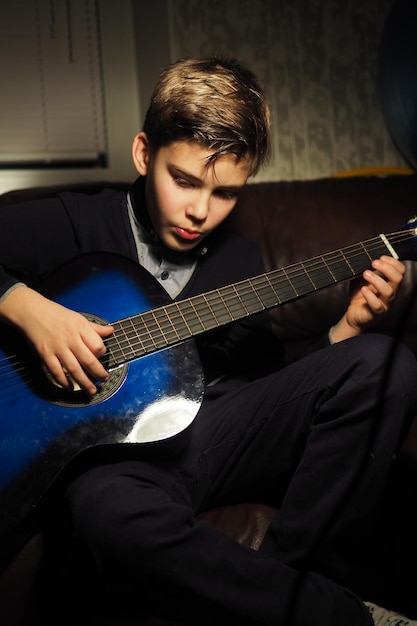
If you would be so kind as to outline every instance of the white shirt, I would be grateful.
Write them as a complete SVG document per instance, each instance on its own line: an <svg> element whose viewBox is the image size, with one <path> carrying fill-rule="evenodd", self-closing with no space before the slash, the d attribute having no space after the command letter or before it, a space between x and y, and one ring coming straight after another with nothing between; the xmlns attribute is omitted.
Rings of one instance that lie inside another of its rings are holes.
<svg viewBox="0 0 417 626"><path fill-rule="evenodd" d="M189 280L193 273L198 259L198 255L184 255L182 258L179 254L175 262L164 259L161 255L159 246L157 242L157 236L147 232L137 219L131 201L130 194L127 195L129 217L136 244L140 264L156 278L173 299L181 292Z"/></svg>

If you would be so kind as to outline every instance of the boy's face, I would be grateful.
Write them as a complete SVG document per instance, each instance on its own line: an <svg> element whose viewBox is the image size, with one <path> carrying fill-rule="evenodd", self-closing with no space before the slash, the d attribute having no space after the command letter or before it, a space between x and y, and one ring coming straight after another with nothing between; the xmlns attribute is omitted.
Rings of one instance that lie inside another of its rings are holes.
<svg viewBox="0 0 417 626"><path fill-rule="evenodd" d="M148 212L154 228L165 245L176 251L188 251L195 247L205 238L230 214L236 203L239 192L245 184L250 173L249 163L244 160L238 161L234 155L223 155L207 167L207 158L212 152L196 143L184 142L175 142L151 154L148 149L147 139L145 133L141 133L134 139L133 152L136 168L141 175L147 175L146 190L146 197Z"/></svg>

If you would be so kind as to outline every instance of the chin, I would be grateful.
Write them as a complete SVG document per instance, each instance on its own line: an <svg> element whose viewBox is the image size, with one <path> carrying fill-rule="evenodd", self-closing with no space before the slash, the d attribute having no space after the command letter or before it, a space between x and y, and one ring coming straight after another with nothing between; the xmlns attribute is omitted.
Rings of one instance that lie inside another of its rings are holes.
<svg viewBox="0 0 417 626"><path fill-rule="evenodd" d="M164 241L164 245L171 250L175 252L188 252L192 250L197 246L200 241L196 242L179 241L175 239L174 240Z"/></svg>

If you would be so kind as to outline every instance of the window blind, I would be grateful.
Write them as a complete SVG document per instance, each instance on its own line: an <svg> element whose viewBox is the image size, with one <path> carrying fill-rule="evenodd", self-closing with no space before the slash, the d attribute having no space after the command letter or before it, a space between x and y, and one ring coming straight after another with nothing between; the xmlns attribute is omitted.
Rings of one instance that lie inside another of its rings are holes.
<svg viewBox="0 0 417 626"><path fill-rule="evenodd" d="M7 169L105 166L107 157L105 115L98 8L96 0L0 0L0 169Z"/></svg>

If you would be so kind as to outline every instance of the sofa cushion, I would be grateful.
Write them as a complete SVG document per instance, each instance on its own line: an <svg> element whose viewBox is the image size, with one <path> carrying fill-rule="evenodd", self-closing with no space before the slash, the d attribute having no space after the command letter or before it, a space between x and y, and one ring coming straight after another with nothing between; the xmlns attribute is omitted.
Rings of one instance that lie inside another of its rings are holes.
<svg viewBox="0 0 417 626"><path fill-rule="evenodd" d="M263 183L248 185L243 191L237 206L230 219L231 226L261 245L267 270L283 267L359 242L382 233L389 233L402 229L408 220L417 214L417 175L400 175L384 177L377 176L322 179L318 180ZM279 307L272 312L275 332L282 338L286 346L288 359L295 358L339 319L346 307L348 300L348 283L339 284ZM417 308L414 296L414 287L417 283L417 265L414 261L406 263L408 270L400 295L391 311L375 329L384 332L394 332L403 318L403 307L407 305L410 297L414 298L412 312L407 320L408 328L402 339L417 352Z"/></svg>

